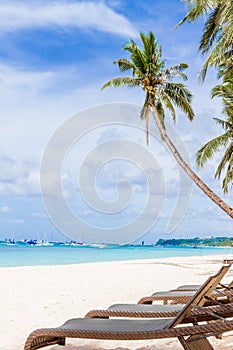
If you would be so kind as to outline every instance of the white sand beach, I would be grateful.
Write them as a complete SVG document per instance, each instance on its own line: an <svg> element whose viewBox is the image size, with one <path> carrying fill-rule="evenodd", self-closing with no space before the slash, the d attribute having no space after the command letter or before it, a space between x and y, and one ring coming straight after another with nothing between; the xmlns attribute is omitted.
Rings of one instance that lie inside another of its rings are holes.
<svg viewBox="0 0 233 350"><path fill-rule="evenodd" d="M30 332L37 328L58 326L62 324L68 319L76 317L83 317L89 309L105 308L114 303L136 303L140 297L148 295L156 291L174 288L182 284L203 283L209 275L217 272L221 266L224 256L209 256L205 257L173 258L119 262L93 263L75 265L4 268L0 269L1 290L0 288L1 311L0 326L1 350L22 350L26 338ZM133 349L142 350L158 350L169 349L178 350L182 348L177 339L122 342L118 341L95 341L76 339L67 339L66 347L58 346L53 346L49 349L56 350L100 349L123 350ZM233 348L233 332L224 335L222 340L210 338L216 349L229 350ZM226 281L233 279L233 266L226 276Z"/></svg>

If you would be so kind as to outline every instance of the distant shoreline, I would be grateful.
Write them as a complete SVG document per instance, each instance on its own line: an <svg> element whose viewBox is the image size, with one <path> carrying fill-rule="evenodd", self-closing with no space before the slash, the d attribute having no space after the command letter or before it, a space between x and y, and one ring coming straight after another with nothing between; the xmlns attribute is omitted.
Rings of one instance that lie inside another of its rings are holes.
<svg viewBox="0 0 233 350"><path fill-rule="evenodd" d="M197 237L193 238L184 238L174 239L176 238L170 239L159 239L156 244L158 246L163 246L161 247L168 246L183 246L188 247L190 246L195 248L196 247L211 247L224 248L224 247L228 248L232 248L233 246L233 237L227 237L224 236L220 237L213 237L201 238Z"/></svg>

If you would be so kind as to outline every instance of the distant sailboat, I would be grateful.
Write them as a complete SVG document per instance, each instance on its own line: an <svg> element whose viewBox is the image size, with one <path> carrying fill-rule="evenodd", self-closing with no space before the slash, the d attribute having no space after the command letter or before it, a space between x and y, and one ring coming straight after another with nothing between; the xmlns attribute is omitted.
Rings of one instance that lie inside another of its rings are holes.
<svg viewBox="0 0 233 350"><path fill-rule="evenodd" d="M103 235L102 233L98 233L97 238L97 243L93 243L89 245L92 247L99 248L104 248L108 245L105 243L105 239L100 238L104 236Z"/></svg>
<svg viewBox="0 0 233 350"><path fill-rule="evenodd" d="M51 246L54 244L49 242L48 243L47 237L45 232L42 240L40 239L37 239L37 241L35 245L38 246ZM38 238L39 238L39 234L38 233Z"/></svg>
<svg viewBox="0 0 233 350"><path fill-rule="evenodd" d="M7 239L5 240L7 245L15 245L15 241L14 234L13 232L11 239Z"/></svg>

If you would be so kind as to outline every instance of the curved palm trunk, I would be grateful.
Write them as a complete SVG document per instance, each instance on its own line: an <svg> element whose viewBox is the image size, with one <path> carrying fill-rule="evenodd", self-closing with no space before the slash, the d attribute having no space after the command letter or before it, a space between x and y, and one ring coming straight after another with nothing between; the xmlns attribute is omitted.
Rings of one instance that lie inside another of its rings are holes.
<svg viewBox="0 0 233 350"><path fill-rule="evenodd" d="M195 173L183 159L174 145L168 136L165 129L162 124L160 119L158 115L156 107L152 101L150 104L153 111L154 118L161 135L162 138L165 142L175 158L179 164L183 169L186 173L201 190L214 202L232 218L233 218L233 208L231 207L226 203L207 186Z"/></svg>

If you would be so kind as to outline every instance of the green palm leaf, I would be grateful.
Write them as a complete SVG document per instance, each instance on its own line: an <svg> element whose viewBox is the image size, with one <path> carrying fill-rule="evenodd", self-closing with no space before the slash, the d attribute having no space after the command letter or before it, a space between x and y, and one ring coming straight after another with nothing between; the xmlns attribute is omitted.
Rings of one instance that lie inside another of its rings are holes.
<svg viewBox="0 0 233 350"><path fill-rule="evenodd" d="M155 104L157 111L158 115L163 126L164 129L165 127L165 112L163 108L163 106L161 102L162 101L157 101Z"/></svg>
<svg viewBox="0 0 233 350"><path fill-rule="evenodd" d="M209 160L214 156L216 152L218 152L221 147L225 147L229 142L229 137L228 133L226 133L217 137L216 137L208 142L197 152L197 156L196 161L199 168L203 167L206 163Z"/></svg>
<svg viewBox="0 0 233 350"><path fill-rule="evenodd" d="M233 133L233 125L232 123L225 120L224 120L217 118L213 118L217 124L221 125L224 130L231 130Z"/></svg>
<svg viewBox="0 0 233 350"><path fill-rule="evenodd" d="M100 89L102 90L106 88L111 86L116 87L120 87L125 85L129 87L133 87L141 85L140 84L140 80L138 79L126 77L119 77L121 78L116 78L111 80L104 84L102 88Z"/></svg>
<svg viewBox="0 0 233 350"><path fill-rule="evenodd" d="M228 167L227 171L232 170L233 154L233 143L231 143L227 148L225 152L223 157L222 157L221 161L218 166L216 171L215 176L216 177L220 178L222 172L228 163Z"/></svg>
<svg viewBox="0 0 233 350"><path fill-rule="evenodd" d="M206 21L204 31L202 35L200 44L199 48L200 50L203 54L207 53L212 46L218 34L219 30L218 23L219 25L219 19L220 9L219 5L218 5L209 16L208 20Z"/></svg>
<svg viewBox="0 0 233 350"><path fill-rule="evenodd" d="M222 62L226 61L226 56L228 51L232 52L233 36L233 0L183 0L187 8L187 15L178 23L177 27L187 21L191 22L195 21L198 17L203 16L207 17L204 27L200 43L199 50L204 54L210 53L200 71L198 77L202 80L204 80L209 66L213 66L217 67L221 66ZM229 57L232 57L232 53Z"/></svg>
<svg viewBox="0 0 233 350"><path fill-rule="evenodd" d="M170 111L173 121L176 122L176 112L171 100L168 95L167 95L165 91L164 92L163 99L162 99L164 104L169 111Z"/></svg>
<svg viewBox="0 0 233 350"><path fill-rule="evenodd" d="M154 34L150 31L148 36L147 37L144 33L140 33L141 40L142 40L145 57L147 61L147 64L149 64L152 60L153 55L156 51L157 46L157 42L156 42Z"/></svg>
<svg viewBox="0 0 233 350"><path fill-rule="evenodd" d="M167 83L164 89L165 92L177 107L183 111L188 117L191 122L194 118L194 112L191 106L191 103L192 95L188 89L186 88L181 84L174 83L168 82L170 83Z"/></svg>

